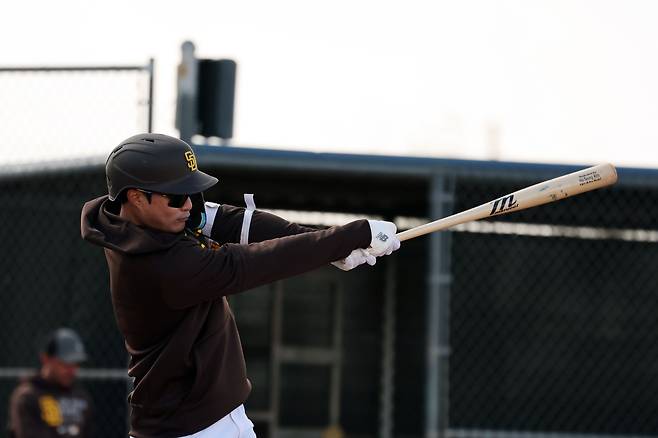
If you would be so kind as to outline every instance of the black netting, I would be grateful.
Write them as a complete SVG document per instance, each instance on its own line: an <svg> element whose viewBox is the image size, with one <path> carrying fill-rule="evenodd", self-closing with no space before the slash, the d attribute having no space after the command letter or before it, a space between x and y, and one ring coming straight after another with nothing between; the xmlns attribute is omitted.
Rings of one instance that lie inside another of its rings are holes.
<svg viewBox="0 0 658 438"><path fill-rule="evenodd" d="M347 274L330 267L229 298L239 326L253 391L246 403L262 436L286 436L321 433L330 424L332 400L339 402L338 421L346 436L379 436L383 409L389 403L393 436L419 437L425 435L428 318L442 318L448 366L440 381L443 432L456 438L542 433L654 436L658 434L658 410L652 396L658 391L658 324L653 312L658 305L654 264L658 257L655 217L658 178L651 172L628 183L621 171L618 186L482 222L444 234L439 273L430 264L430 241L426 236L403 243L391 275L385 258L372 268L363 267ZM0 398L6 401L18 375L38 365L36 354L39 339L53 328L66 325L81 333L90 355L82 381L94 398L97 437L125 436L127 419L125 369L127 358L122 340L115 324L103 251L80 240L80 210L84 202L106 192L102 162L92 166L8 172L0 176L0 243L0 284L3 292L0 301ZM448 211L461 211L560 173L531 176L521 164L515 174L492 168L485 174L445 169L439 174L448 180ZM258 208L294 207L315 197L317 210L336 206L339 198L331 179L289 173L280 189L275 183L280 173L250 169L258 182L271 181ZM378 176L378 197L355 188L349 199L361 199L363 212L392 207L403 192L378 205L385 188L400 181ZM209 165L204 170L228 180L209 192L207 200L240 204L240 194L233 176ZM402 203L405 216L419 216L430 211L428 184L415 182L414 205ZM393 353L383 349L388 280L394 281ZM428 314L428 285L438 281L446 306L439 315ZM384 382L384 355L392 354L391 382ZM290 194L291 186L308 185L299 199ZM233 170L249 181L249 165ZM343 176L343 184L363 179L360 174ZM339 349L333 349L337 332L341 339ZM0 421L6 421L6 409L1 409Z"/></svg>
<svg viewBox="0 0 658 438"><path fill-rule="evenodd" d="M103 253L80 239L80 211L84 202L107 191L102 171L104 158L113 143L135 133L149 130L151 68L144 66L115 68L0 68L0 180L0 201L4 206L0 211L0 346L0 423L4 429L7 422L7 404L11 392L22 376L33 374L39 367L38 353L48 332L63 326L77 330L84 343L89 357L81 369L79 383L88 390L93 402L93 430L96 437L127 436L127 409L126 398L129 388L126 372L127 357L121 336L116 328L109 295L108 275Z"/></svg>
<svg viewBox="0 0 658 438"><path fill-rule="evenodd" d="M107 155L108 139L117 142L137 132L147 132L149 124L149 83L151 76L148 65L143 67L66 69L22 69L0 68L0 94L2 101L0 108L0 147L1 165L19 165L46 160L76 159Z"/></svg>
<svg viewBox="0 0 658 438"><path fill-rule="evenodd" d="M452 233L449 331L450 341L449 376L443 384L448 387L449 413L446 422L454 433L460 436L482 436L495 432L556 432L568 434L655 435L658 430L653 395L658 389L658 324L652 312L658 303L655 292L657 275L652 267L658 254L654 221L657 191L650 171L642 184L626 184L622 170L618 186L496 218L494 222L504 222L506 227L471 226ZM458 178L455 188L455 212L471 207L501 194L522 188L536 181L508 181L502 176L481 181ZM550 227L550 238L540 227Z"/></svg>

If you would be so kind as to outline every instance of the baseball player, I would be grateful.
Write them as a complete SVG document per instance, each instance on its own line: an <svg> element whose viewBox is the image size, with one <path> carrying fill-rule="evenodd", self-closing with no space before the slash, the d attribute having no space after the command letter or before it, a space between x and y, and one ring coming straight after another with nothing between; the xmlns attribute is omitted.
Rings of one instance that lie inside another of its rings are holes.
<svg viewBox="0 0 658 438"><path fill-rule="evenodd" d="M49 335L48 339L40 354L41 367L39 374L25 379L17 386L10 397L9 410L9 436L13 438L88 438L92 436L90 428L91 401L86 391L75 384L79 363L86 360L85 349L77 333L69 328L60 328Z"/></svg>
<svg viewBox="0 0 658 438"><path fill-rule="evenodd" d="M218 179L199 170L195 155L188 144L176 138L158 134L141 134L125 140L110 153L105 167L109 195L87 202L82 209L81 230L83 238L104 248L109 270L112 301L116 319L130 357L128 374L134 378L134 388L128 398L130 406L130 435L137 438L154 437L254 437L253 425L245 414L243 403L251 390L237 328L226 296L315 269L332 262L341 269L348 270L364 263L374 264L377 257L388 255L399 248L395 225L389 222L361 220L323 230L307 228L257 210L249 198L247 209L205 202L202 192L217 183Z"/></svg>

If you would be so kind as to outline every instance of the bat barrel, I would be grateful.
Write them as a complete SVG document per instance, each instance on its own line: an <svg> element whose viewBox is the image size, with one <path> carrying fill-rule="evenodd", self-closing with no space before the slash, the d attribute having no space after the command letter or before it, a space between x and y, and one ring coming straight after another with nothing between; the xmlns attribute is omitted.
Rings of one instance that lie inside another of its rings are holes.
<svg viewBox="0 0 658 438"><path fill-rule="evenodd" d="M525 188L489 202L451 216L418 226L397 234L398 239L402 241L433 232L443 230L459 224L508 213L552 202L582 193L611 185L617 181L617 173L615 167L611 164L607 163L595 166L539 183Z"/></svg>

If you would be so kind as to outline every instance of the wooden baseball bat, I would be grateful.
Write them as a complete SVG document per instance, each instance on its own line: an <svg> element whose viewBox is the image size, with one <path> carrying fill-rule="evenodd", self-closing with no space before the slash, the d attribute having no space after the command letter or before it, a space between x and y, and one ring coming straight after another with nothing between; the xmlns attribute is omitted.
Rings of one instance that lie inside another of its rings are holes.
<svg viewBox="0 0 658 438"><path fill-rule="evenodd" d="M433 232L447 229L456 225L485 218L509 213L556 201L600 188L612 185L617 181L617 173L615 167L611 164L601 164L596 166L585 169L549 180L527 187L468 210L398 233L397 237L402 241L410 239Z"/></svg>

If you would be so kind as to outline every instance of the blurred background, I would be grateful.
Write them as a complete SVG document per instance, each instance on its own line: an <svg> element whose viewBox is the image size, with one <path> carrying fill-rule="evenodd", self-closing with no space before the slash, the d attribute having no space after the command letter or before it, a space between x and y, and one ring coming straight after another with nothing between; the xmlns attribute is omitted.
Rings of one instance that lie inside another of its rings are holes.
<svg viewBox="0 0 658 438"><path fill-rule="evenodd" d="M80 376L94 399L97 437L127 436L127 356L111 310L107 270L102 252L79 238L79 214L83 202L106 193L103 164L110 150L124 138L145 130L179 136L193 143L201 168L222 181L205 195L207 200L244 206L243 193L254 193L257 207L307 225L332 225L363 217L393 220L404 229L478 205L501 195L602 161L619 166L619 183L612 188L406 242L395 256L347 273L330 267L232 297L254 390L246 406L261 437L511 437L658 436L658 341L656 284L658 185L658 81L658 3L651 1L339 1L324 3L296 1L193 2L39 2L28 0L13 4L0 17L0 198L5 206L0 212L0 346L0 422L6 423L6 402L18 379L37 368L37 339L58 326L74 327L82 337L90 356Z"/></svg>

